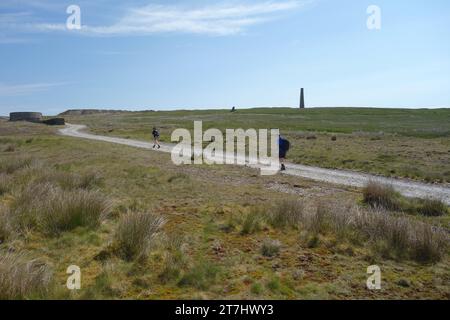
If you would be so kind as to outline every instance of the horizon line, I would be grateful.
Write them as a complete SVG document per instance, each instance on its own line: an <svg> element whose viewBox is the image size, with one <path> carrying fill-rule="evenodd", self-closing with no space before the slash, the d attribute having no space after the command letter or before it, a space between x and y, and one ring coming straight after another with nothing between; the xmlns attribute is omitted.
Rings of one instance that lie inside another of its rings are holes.
<svg viewBox="0 0 450 320"><path fill-rule="evenodd" d="M65 112L70 111L95 110L117 112L133 112L137 113L142 112L165 112L188 111L228 111L233 107L220 107L191 107L185 108L179 107L160 109L145 108L141 109L127 109L103 107L83 108L69 108L56 114L47 114L43 112L35 110L19 111L12 111L8 114L0 113L0 117L9 117L10 113L17 112L37 112L41 113L45 116L52 116L59 115ZM338 108L357 109L379 109L402 110L435 110L450 109L450 106L438 106L416 107L396 107L374 106L310 106L301 110L310 109L334 109ZM235 106L237 110L266 109L300 109L299 107L287 106L263 106L239 107Z"/></svg>

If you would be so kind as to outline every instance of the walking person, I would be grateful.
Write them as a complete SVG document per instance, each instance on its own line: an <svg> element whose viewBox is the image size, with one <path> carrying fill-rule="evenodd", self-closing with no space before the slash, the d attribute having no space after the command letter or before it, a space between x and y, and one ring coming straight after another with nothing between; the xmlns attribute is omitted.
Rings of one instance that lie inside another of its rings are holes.
<svg viewBox="0 0 450 320"><path fill-rule="evenodd" d="M157 147L159 150L160 148L161 147L159 142L160 134L158 130L154 127L152 133L154 141L153 149L154 149Z"/></svg>
<svg viewBox="0 0 450 320"><path fill-rule="evenodd" d="M279 158L281 165L281 171L286 171L285 163L287 152L289 151L290 147L290 142L286 139L284 139L280 134L278 143L279 145Z"/></svg>

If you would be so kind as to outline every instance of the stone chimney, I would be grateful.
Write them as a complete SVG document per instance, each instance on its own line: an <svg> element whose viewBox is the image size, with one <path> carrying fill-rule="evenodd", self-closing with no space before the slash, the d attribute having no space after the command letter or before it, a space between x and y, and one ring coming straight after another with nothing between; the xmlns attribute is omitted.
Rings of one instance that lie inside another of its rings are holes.
<svg viewBox="0 0 450 320"><path fill-rule="evenodd" d="M304 91L304 88L301 88L300 97L300 109L305 109Z"/></svg>

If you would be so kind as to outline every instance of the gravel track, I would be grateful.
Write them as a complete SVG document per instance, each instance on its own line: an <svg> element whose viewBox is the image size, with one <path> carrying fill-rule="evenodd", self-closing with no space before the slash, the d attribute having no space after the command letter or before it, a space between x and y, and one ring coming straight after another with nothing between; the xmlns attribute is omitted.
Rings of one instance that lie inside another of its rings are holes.
<svg viewBox="0 0 450 320"><path fill-rule="evenodd" d="M440 199L450 206L450 185L429 184L412 181L404 179L397 179L377 176L368 174L342 170L328 169L288 163L287 170L283 174L307 178L313 180L326 182L341 185L361 188L369 181L375 181L393 186L395 190L408 197ZM73 137L119 144L145 149L153 150L153 143L120 138L96 135L85 132L86 126L82 125L67 124L65 128L59 130L60 134ZM162 143L161 148L156 151L170 153L174 145ZM262 166L252 166L257 168Z"/></svg>

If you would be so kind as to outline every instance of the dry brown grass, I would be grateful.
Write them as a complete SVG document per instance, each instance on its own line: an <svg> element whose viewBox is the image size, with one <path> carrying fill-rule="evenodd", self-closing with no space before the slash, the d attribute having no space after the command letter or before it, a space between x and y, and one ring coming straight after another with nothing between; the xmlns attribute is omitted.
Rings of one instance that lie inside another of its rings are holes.
<svg viewBox="0 0 450 320"><path fill-rule="evenodd" d="M329 226L334 226L333 221L335 217L331 215L329 210L327 206L320 202L319 203L316 209L313 213L306 216L305 227L311 232L315 234L326 232Z"/></svg>
<svg viewBox="0 0 450 320"><path fill-rule="evenodd" d="M191 269L184 273L177 285L181 287L190 286L202 290L206 290L212 286L216 282L221 270L217 265L206 260L197 261Z"/></svg>
<svg viewBox="0 0 450 320"><path fill-rule="evenodd" d="M35 163L36 161L31 158L23 157L10 157L6 158L2 158L0 161L0 173L12 174L13 173L21 169L29 167Z"/></svg>
<svg viewBox="0 0 450 320"><path fill-rule="evenodd" d="M357 238L364 245L367 241L371 244L387 258L409 258L421 262L438 262L447 251L449 240L447 234L443 231L426 223L411 219L406 216L395 216L384 210L385 209L375 208L369 210L355 206L346 206L337 203L330 205L321 205L315 215L323 215L319 220L323 221L320 226L326 225L326 228L321 228L321 232L331 231L335 234L349 238L353 241ZM312 231L317 232L315 227ZM324 210L326 213L319 213Z"/></svg>
<svg viewBox="0 0 450 320"><path fill-rule="evenodd" d="M122 257L127 260L136 260L147 257L149 251L154 243L155 238L164 224L165 224L165 220L161 217L146 213L135 213L129 212L123 216L120 220L114 236L114 242L113 246L115 251Z"/></svg>
<svg viewBox="0 0 450 320"><path fill-rule="evenodd" d="M48 265L37 260L30 259L27 255L22 253L2 252L0 255L0 299L10 299L28 299L39 298L45 295L49 291L52 273Z"/></svg>
<svg viewBox="0 0 450 320"><path fill-rule="evenodd" d="M267 218L269 223L273 226L277 228L283 228L288 226L297 227L299 223L303 222L305 212L304 201L287 199L282 201L277 202L273 208L267 213Z"/></svg>
<svg viewBox="0 0 450 320"><path fill-rule="evenodd" d="M64 190L83 189L91 189L97 186L102 182L102 178L99 174L94 172L90 172L83 174L75 174L70 172L57 170L49 168L45 170L41 170L37 175L37 181L41 182L45 182L52 183L59 186Z"/></svg>
<svg viewBox="0 0 450 320"><path fill-rule="evenodd" d="M252 234L261 230L261 228L265 213L263 209L259 207L253 207L250 212L246 214L243 220L241 234L246 235Z"/></svg>
<svg viewBox="0 0 450 320"><path fill-rule="evenodd" d="M91 189L99 186L103 184L103 179L102 175L97 172L88 172L78 176L78 187L84 189Z"/></svg>
<svg viewBox="0 0 450 320"><path fill-rule="evenodd" d="M448 250L449 244L449 239L447 234L440 230L434 227L428 225L424 223L420 224L416 224L412 233L412 239L410 239L410 248L412 257L417 261L426 263L429 262L435 262L439 261L444 257Z"/></svg>
<svg viewBox="0 0 450 320"><path fill-rule="evenodd" d="M411 243L414 222L406 217L394 217L384 210L380 209L364 210L356 207L353 212L355 216L354 222L350 226L350 227L354 226L358 232L362 234L364 238L368 239L380 249L385 251L381 252L386 258L393 257L398 257L400 258L408 256L408 248ZM383 246L377 246L382 242Z"/></svg>
<svg viewBox="0 0 450 320"><path fill-rule="evenodd" d="M182 272L188 265L188 257L186 253L184 242L184 238L178 234L173 234L175 235L165 236L164 242L166 245L164 257L164 264L163 271L158 275L159 280L163 283L167 283L176 281L180 279Z"/></svg>
<svg viewBox="0 0 450 320"><path fill-rule="evenodd" d="M39 215L39 224L43 231L52 235L56 235L62 232L72 230L78 227L96 228L107 217L111 210L111 205L109 200L100 193L86 190L61 190L56 188L41 204Z"/></svg>
<svg viewBox="0 0 450 320"><path fill-rule="evenodd" d="M273 257L277 255L278 255L279 252L281 247L281 242L277 240L267 239L265 239L262 245L261 250L261 254L264 256L269 257Z"/></svg>
<svg viewBox="0 0 450 320"><path fill-rule="evenodd" d="M398 194L392 186L380 184L379 182L370 181L363 190L363 198L365 203L373 207L382 207L389 210L397 210L401 207L398 202Z"/></svg>
<svg viewBox="0 0 450 320"><path fill-rule="evenodd" d="M28 230L37 229L49 235L57 235L64 231L68 231L80 226L94 228L108 215L111 209L111 203L107 198L97 191L90 190L100 183L101 179L97 173L76 174L59 170L43 162L30 158L23 158L19 157L12 163L8 161L0 161L0 171L6 173L0 173L0 190L6 190L12 194L13 199L10 205L10 221L14 228L23 232ZM8 183L12 178L15 183Z"/></svg>
<svg viewBox="0 0 450 320"><path fill-rule="evenodd" d="M45 162L33 158L21 157L14 157L7 159L2 159L0 162L0 195L2 189L3 181L14 178L14 186L18 189L23 188L32 183L47 183L52 184L66 190L83 189L93 189L102 185L103 178L100 174L94 171L89 171L81 174L60 170L59 170Z"/></svg>
<svg viewBox="0 0 450 320"><path fill-rule="evenodd" d="M40 210L42 204L51 194L55 188L53 185L46 183L31 183L26 185L21 189L15 190L13 194L14 199L11 204L10 208L11 214L11 221L16 228L22 232L35 228L38 226Z"/></svg>
<svg viewBox="0 0 450 320"><path fill-rule="evenodd" d="M422 200L417 211L421 214L425 216L429 216L433 217L442 216L448 214L449 210L446 204L439 200L431 199L424 199L426 200Z"/></svg>
<svg viewBox="0 0 450 320"><path fill-rule="evenodd" d="M383 208L377 207L368 209L357 206L351 203L334 202L330 203L319 200L314 208L309 208L307 204L297 201L286 200L284 204L280 203L274 208L274 212L268 214L269 220L275 216L276 225L281 227L295 222L303 232L309 233L308 242L314 241L314 247L319 240L318 235L334 235L339 241L349 241L354 244L363 246L367 244L372 245L376 252L381 253L385 258L412 259L421 262L437 262L445 255L449 241L447 234L443 231L426 223L414 220L407 216L396 216L390 213ZM288 213L283 216L283 212Z"/></svg>
<svg viewBox="0 0 450 320"><path fill-rule="evenodd" d="M34 229L36 228L49 235L57 235L64 231L68 231L80 226L94 228L98 226L104 220L111 210L111 202L99 192L80 189L70 190L64 190L49 183L31 183L21 191L15 195L15 199L11 207L12 222L21 230Z"/></svg>
<svg viewBox="0 0 450 320"><path fill-rule="evenodd" d="M443 201L435 199L412 199L404 197L393 189L392 186L382 184L375 182L369 182L363 190L363 202L374 208L381 208L392 211L398 211L413 214L417 214L432 217L443 216L448 214L449 210L447 205Z"/></svg>
<svg viewBox="0 0 450 320"><path fill-rule="evenodd" d="M9 209L5 206L0 204L0 244L7 241L8 240L12 237L13 233L13 228L11 224L11 221Z"/></svg>
<svg viewBox="0 0 450 320"><path fill-rule="evenodd" d="M8 145L4 150L4 152L15 152L16 150L16 146L12 144Z"/></svg>
<svg viewBox="0 0 450 320"><path fill-rule="evenodd" d="M0 196L10 191L12 186L12 179L9 175L2 173L0 173Z"/></svg>

